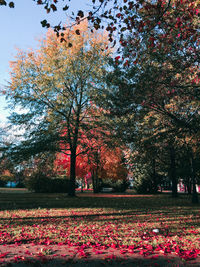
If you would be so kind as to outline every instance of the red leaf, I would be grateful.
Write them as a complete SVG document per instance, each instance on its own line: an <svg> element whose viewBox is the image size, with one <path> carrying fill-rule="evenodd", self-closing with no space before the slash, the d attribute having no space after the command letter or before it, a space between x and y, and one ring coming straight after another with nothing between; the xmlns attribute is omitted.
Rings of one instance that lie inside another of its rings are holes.
<svg viewBox="0 0 200 267"><path fill-rule="evenodd" d="M2 258L6 257L7 254L8 256L9 252L5 252L5 253L0 254L0 258Z"/></svg>

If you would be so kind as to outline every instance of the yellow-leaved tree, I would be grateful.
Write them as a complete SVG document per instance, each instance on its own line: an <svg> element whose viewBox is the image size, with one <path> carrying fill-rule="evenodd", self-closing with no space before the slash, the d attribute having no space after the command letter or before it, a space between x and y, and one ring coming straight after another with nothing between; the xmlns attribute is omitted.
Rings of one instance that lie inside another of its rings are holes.
<svg viewBox="0 0 200 267"><path fill-rule="evenodd" d="M45 38L40 40L38 50L19 51L16 57L15 61L11 62L11 80L4 93L10 101L11 107L18 106L22 109L22 113L13 113L10 117L11 123L19 125L25 125L26 130L25 135L25 139L19 144L12 145L10 150L15 158L22 159L38 154L43 151L66 152L66 148L63 144L67 144L68 152L70 156L70 171L69 196L75 196L75 187L77 146L80 139L80 129L84 132L94 127L92 118L88 121L87 116L87 112L91 105L93 99L97 94L101 94L101 90L105 87L104 77L107 70L107 61L110 51L108 44L106 35L102 33L92 32L88 29L88 22L86 20L70 29L63 31L59 37L50 29ZM63 131L68 134L62 134Z"/></svg>

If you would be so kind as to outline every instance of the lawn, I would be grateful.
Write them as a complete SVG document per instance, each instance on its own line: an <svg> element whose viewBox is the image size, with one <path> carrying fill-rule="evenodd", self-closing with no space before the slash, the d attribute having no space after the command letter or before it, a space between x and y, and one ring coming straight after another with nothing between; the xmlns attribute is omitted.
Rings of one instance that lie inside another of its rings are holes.
<svg viewBox="0 0 200 267"><path fill-rule="evenodd" d="M169 194L149 195L144 196L129 194L122 195L106 194L79 193L77 198L69 198L64 194L43 194L25 193L14 193L0 193L0 264L14 263L35 264L39 262L51 266L67 265L88 266L99 266L112 264L116 266L124 265L131 266L163 266L195 266L200 266L200 211L198 205L192 205L189 197L183 194L177 199L173 199Z"/></svg>

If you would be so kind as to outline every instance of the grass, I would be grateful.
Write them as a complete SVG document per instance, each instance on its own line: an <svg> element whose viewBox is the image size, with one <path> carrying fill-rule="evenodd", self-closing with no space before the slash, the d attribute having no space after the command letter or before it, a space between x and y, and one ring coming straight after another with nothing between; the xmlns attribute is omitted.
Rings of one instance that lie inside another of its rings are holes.
<svg viewBox="0 0 200 267"><path fill-rule="evenodd" d="M51 254L51 246L60 245L58 246L66 245L70 248L77 248L82 258L89 258L87 251L92 249L94 255L101 254L101 250L116 249L121 256L137 253L145 257L149 255L156 255L156 253L161 253L165 255L175 255L184 260L188 261L199 257L200 249L200 213L198 205L192 205L189 196L182 194L178 199L173 199L169 194L149 195L144 196L129 194L122 195L118 194L102 194L94 195L91 193L84 193L80 194L75 198L70 198L63 194L38 194L30 193L24 194L14 193L10 194L6 193L0 193L0 245L13 245L17 246L30 245L32 246L43 245L47 246L43 252L46 256Z"/></svg>
<svg viewBox="0 0 200 267"><path fill-rule="evenodd" d="M27 193L21 194L19 193L21 189L7 189L6 194L1 191L0 196L0 210L13 209L21 209L44 208L82 208L86 207L97 208L126 209L134 209L138 210L145 209L145 210L152 209L157 209L160 207L164 208L169 207L195 207L191 204L191 200L189 196L182 194L177 199L171 198L171 194L145 195L135 195L131 192L124 194L95 194L88 192L81 193L77 193L77 198L71 198L67 197L67 194L55 194Z"/></svg>

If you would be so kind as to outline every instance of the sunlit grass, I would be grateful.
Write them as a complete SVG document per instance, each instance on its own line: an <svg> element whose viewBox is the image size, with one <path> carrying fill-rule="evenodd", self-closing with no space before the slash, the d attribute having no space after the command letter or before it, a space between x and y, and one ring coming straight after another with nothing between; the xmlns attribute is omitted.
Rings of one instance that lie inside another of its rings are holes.
<svg viewBox="0 0 200 267"><path fill-rule="evenodd" d="M3 245L13 244L18 245L28 244L37 245L67 245L73 247L75 246L87 248L93 248L94 252L103 248L113 248L118 249L124 253L134 253L138 252L144 256L158 253L162 253L167 255L174 254L186 260L193 259L199 255L200 251L200 213L198 205L193 206L188 196L182 195L177 199L173 199L167 194L152 196L142 196L132 195L123 197L106 195L99 195L97 196L85 193L76 198L69 198L64 194L28 194L18 195L12 194L7 195L1 194L0 199L1 206L5 205L0 213L0 244Z"/></svg>

